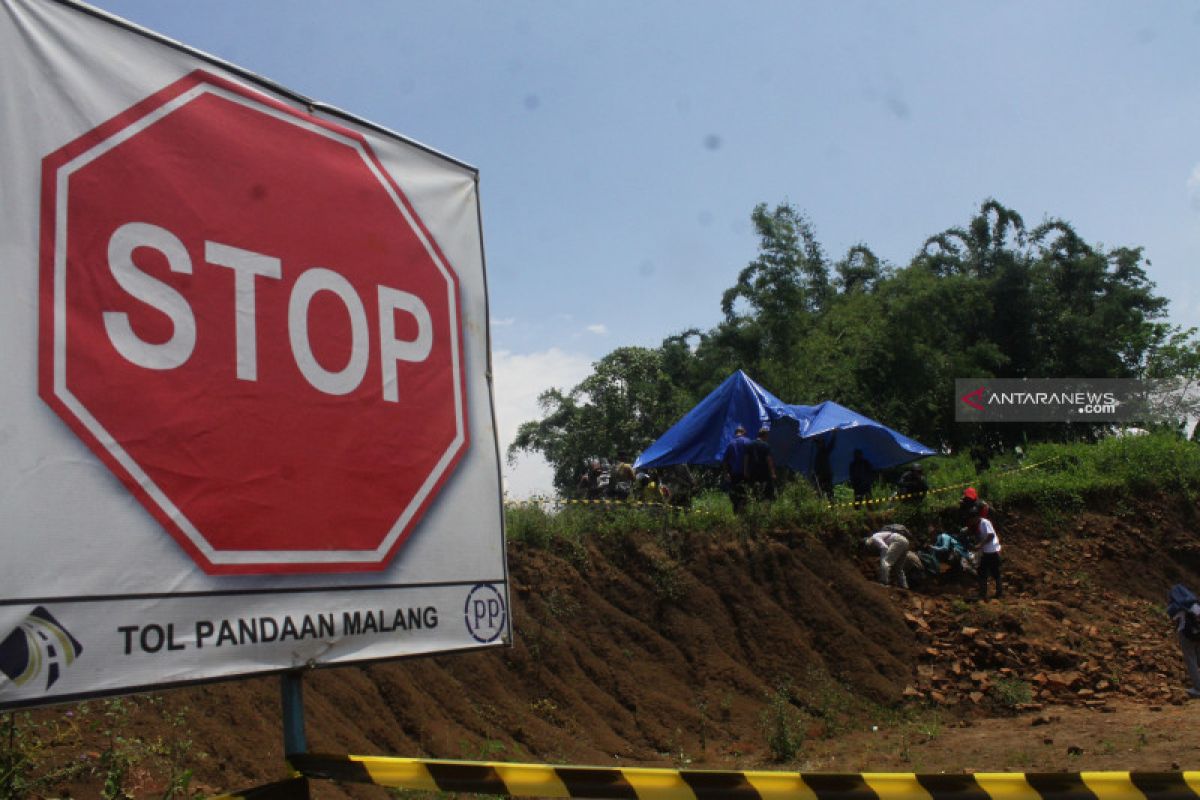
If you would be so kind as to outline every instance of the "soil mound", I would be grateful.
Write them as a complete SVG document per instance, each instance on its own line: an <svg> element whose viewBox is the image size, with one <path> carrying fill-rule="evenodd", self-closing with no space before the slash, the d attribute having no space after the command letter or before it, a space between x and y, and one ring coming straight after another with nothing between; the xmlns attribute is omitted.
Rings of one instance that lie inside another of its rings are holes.
<svg viewBox="0 0 1200 800"><path fill-rule="evenodd" d="M507 650L317 671L305 677L309 749L325 752L609 765L628 764L856 771L866 769L1178 769L1178 758L1200 754L1162 721L1185 712L1183 666L1162 609L1167 588L1177 580L1200 587L1200 542L1193 532L1194 504L1159 497L1068 515L999 508L994 516L1004 544L1005 600L972 602L973 584L949 575L907 592L876 584L873 563L853 550L853 536L777 530L756 535L682 533L670 530L554 541L544 549L512 542L509 555L517 643ZM113 773L133 796L161 796L173 787L203 794L276 780L284 774L277 680L257 679L15 714L18 734L38 758L32 773L48 776L32 795L95 797ZM942 746L942 732L953 726L989 731L975 751ZM321 785L317 797L384 797L379 787ZM1118 729L1138 738L1105 749L1095 738Z"/></svg>

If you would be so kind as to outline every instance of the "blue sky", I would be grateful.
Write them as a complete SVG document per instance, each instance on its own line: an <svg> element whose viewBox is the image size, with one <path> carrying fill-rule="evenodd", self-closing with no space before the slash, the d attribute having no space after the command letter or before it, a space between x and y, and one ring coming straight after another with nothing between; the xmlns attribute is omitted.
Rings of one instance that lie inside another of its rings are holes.
<svg viewBox="0 0 1200 800"><path fill-rule="evenodd" d="M985 197L994 197L1035 224L1048 215L1067 219L1089 242L1144 246L1159 293L1170 298L1173 322L1200 326L1200 125L1200 8L1195 2L794 2L458 1L389 2L98 0L99 7L257 72L276 82L381 124L480 168L501 443L536 412L535 395L548 385L569 387L586 375L591 362L623 344L655 346L673 332L717 323L721 293L756 252L748 215L757 202L790 202L807 213L832 258L863 241L892 264L906 264L927 236L966 221ZM525 457L505 477L516 497L549 487L545 465Z"/></svg>

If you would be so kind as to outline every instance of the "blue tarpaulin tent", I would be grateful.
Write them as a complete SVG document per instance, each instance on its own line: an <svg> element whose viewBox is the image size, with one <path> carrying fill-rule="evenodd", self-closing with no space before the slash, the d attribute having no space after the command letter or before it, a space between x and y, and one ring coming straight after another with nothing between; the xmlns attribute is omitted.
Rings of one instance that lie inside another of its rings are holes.
<svg viewBox="0 0 1200 800"><path fill-rule="evenodd" d="M785 420L773 427L771 436L772 452L777 464L787 466L806 475L811 474L815 462L818 440L830 448L830 462L834 484L846 481L855 450L860 450L875 470L889 469L936 453L932 449L878 422L831 401L826 401L814 406L789 406L793 417L798 423L795 428Z"/></svg>
<svg viewBox="0 0 1200 800"><path fill-rule="evenodd" d="M770 442L776 463L807 475L813 471L818 439L832 446L831 463L834 482L846 481L850 462L857 448L876 470L886 469L934 454L933 450L871 419L831 401L810 406L785 404L739 370L727 379L640 455L635 464L636 468L662 467L676 464L714 465L719 463L737 425L744 426L752 438L763 424L771 427Z"/></svg>
<svg viewBox="0 0 1200 800"><path fill-rule="evenodd" d="M760 427L790 414L789 407L738 370L723 382L638 457L634 468L651 468L678 464L697 465L715 465L720 463L725 450L739 424L745 427L752 438Z"/></svg>

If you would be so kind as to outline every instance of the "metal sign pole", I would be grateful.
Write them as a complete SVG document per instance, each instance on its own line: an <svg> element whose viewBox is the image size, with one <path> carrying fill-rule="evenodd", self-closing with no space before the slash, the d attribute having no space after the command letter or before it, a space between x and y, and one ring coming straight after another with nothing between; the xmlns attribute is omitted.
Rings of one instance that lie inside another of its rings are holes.
<svg viewBox="0 0 1200 800"><path fill-rule="evenodd" d="M285 757L308 752L305 730L301 671L291 671L281 674L281 685L282 714Z"/></svg>

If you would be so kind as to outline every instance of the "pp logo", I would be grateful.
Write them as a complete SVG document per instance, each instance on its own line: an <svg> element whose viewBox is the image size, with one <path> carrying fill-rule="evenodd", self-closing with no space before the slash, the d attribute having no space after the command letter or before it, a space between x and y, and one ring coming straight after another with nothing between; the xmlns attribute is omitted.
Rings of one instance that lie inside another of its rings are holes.
<svg viewBox="0 0 1200 800"><path fill-rule="evenodd" d="M0 642L0 671L16 685L20 686L41 674L45 668L47 690L60 678L62 669L74 662L82 651L82 646L43 606L37 606L22 623Z"/></svg>
<svg viewBox="0 0 1200 800"><path fill-rule="evenodd" d="M505 631L507 619L507 611L503 596L492 584L477 584L468 595L464 609L465 620L468 631L475 640L482 643L489 643L495 641Z"/></svg>

